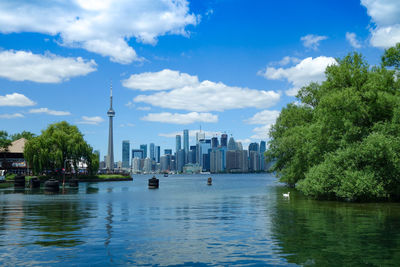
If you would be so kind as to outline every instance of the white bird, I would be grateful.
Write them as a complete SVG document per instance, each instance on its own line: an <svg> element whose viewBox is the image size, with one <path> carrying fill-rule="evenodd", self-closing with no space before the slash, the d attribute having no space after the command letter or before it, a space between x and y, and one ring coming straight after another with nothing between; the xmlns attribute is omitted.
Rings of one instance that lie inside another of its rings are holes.
<svg viewBox="0 0 400 267"><path fill-rule="evenodd" d="M290 192L286 193L283 193L283 197L290 198Z"/></svg>

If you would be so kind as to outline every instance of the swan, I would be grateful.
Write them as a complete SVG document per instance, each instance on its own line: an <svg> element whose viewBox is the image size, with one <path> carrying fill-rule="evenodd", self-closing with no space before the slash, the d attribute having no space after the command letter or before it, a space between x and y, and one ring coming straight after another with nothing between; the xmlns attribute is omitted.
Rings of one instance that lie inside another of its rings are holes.
<svg viewBox="0 0 400 267"><path fill-rule="evenodd" d="M290 197L290 192L286 193L283 193L283 197L291 198Z"/></svg>

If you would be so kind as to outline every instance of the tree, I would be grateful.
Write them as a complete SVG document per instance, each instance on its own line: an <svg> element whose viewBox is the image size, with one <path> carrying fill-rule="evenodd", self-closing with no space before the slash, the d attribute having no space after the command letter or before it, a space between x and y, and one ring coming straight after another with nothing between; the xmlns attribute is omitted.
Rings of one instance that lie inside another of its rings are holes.
<svg viewBox="0 0 400 267"><path fill-rule="evenodd" d="M89 173L93 174L97 172L99 164L94 155L92 147L86 143L82 135L76 126L73 126L64 121L49 125L47 129L42 131L41 135L33 138L26 143L24 151L25 158L29 163L35 175L44 171L60 171L64 166L65 159L71 160L74 167L77 171L79 162L83 162L87 164Z"/></svg>
<svg viewBox="0 0 400 267"><path fill-rule="evenodd" d="M35 134L27 131L23 131L23 132L11 135L11 140L14 141L19 140L17 139L25 138L26 140L30 140L35 137Z"/></svg>
<svg viewBox="0 0 400 267"><path fill-rule="evenodd" d="M9 138L8 133L5 131L0 131L0 149L5 150L7 150L9 146L10 146L12 142Z"/></svg>
<svg viewBox="0 0 400 267"><path fill-rule="evenodd" d="M326 68L326 81L321 84L313 83L302 88L297 95L301 105L289 104L281 113L270 132L269 149L266 154L269 161L275 162L271 171L276 171L281 181L296 187L307 195L319 198L356 200L360 201L393 197L400 197L400 151L400 139L398 135L400 131L400 82L397 69L400 65L400 45L385 51L381 66L370 67L361 54L353 53L341 59L337 59L337 63Z"/></svg>

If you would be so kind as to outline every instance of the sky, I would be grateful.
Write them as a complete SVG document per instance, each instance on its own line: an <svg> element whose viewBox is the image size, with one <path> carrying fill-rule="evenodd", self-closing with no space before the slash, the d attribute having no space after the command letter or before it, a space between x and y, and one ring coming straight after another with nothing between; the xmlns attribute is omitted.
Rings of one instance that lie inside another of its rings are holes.
<svg viewBox="0 0 400 267"><path fill-rule="evenodd" d="M231 135L245 147L250 143L268 139L268 132L283 107L297 100L295 96L299 89L311 82L323 82L325 68L352 51L360 52L371 65L379 64L383 50L400 42L400 0L286 0L276 1L254 0L103 0L72 0L68 1L36 0L2 0L0 6L0 129L12 134L27 131L39 134L50 124L64 120L78 127L87 142L101 153L101 159L106 154L108 141L108 109L111 83L113 90L113 106L116 113L114 120L114 159L121 160L122 140L130 140L131 148L139 148L140 144L154 143L164 149L175 148L175 134L182 134L183 129L190 129L190 144L194 144L195 132L201 128L209 138L225 133Z"/></svg>

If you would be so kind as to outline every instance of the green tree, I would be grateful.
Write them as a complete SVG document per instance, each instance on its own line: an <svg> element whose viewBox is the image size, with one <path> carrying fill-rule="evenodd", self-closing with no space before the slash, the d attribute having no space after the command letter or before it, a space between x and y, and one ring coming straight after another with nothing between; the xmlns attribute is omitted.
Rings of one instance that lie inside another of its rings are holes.
<svg viewBox="0 0 400 267"><path fill-rule="evenodd" d="M42 134L29 140L25 146L24 153L25 158L29 163L34 173L37 174L46 170L55 171L63 168L65 160L71 160L75 169L77 169L79 161L87 164L89 173L93 174L97 172L99 165L97 158L94 154L91 146L87 144L82 135L76 126L71 125L64 121L49 125L47 129L42 131Z"/></svg>
<svg viewBox="0 0 400 267"><path fill-rule="evenodd" d="M14 141L19 139L24 138L27 140L30 140L35 137L35 134L27 131L23 131L23 132L11 135L11 140Z"/></svg>
<svg viewBox="0 0 400 267"><path fill-rule="evenodd" d="M0 149L3 150L7 150L9 146L10 146L12 142L9 138L8 133L5 131L0 131Z"/></svg>
<svg viewBox="0 0 400 267"><path fill-rule="evenodd" d="M329 198L355 200L363 200L400 197L400 156L400 140L398 134L400 130L400 82L396 68L400 66L400 45L386 50L380 66L371 67L360 54L352 53L341 59L337 59L337 63L326 68L326 81L321 84L312 83L302 88L297 95L301 105L289 104L281 113L270 133L269 149L266 153L268 160L275 162L272 168L277 174L282 182L295 186L307 195L319 198Z"/></svg>

